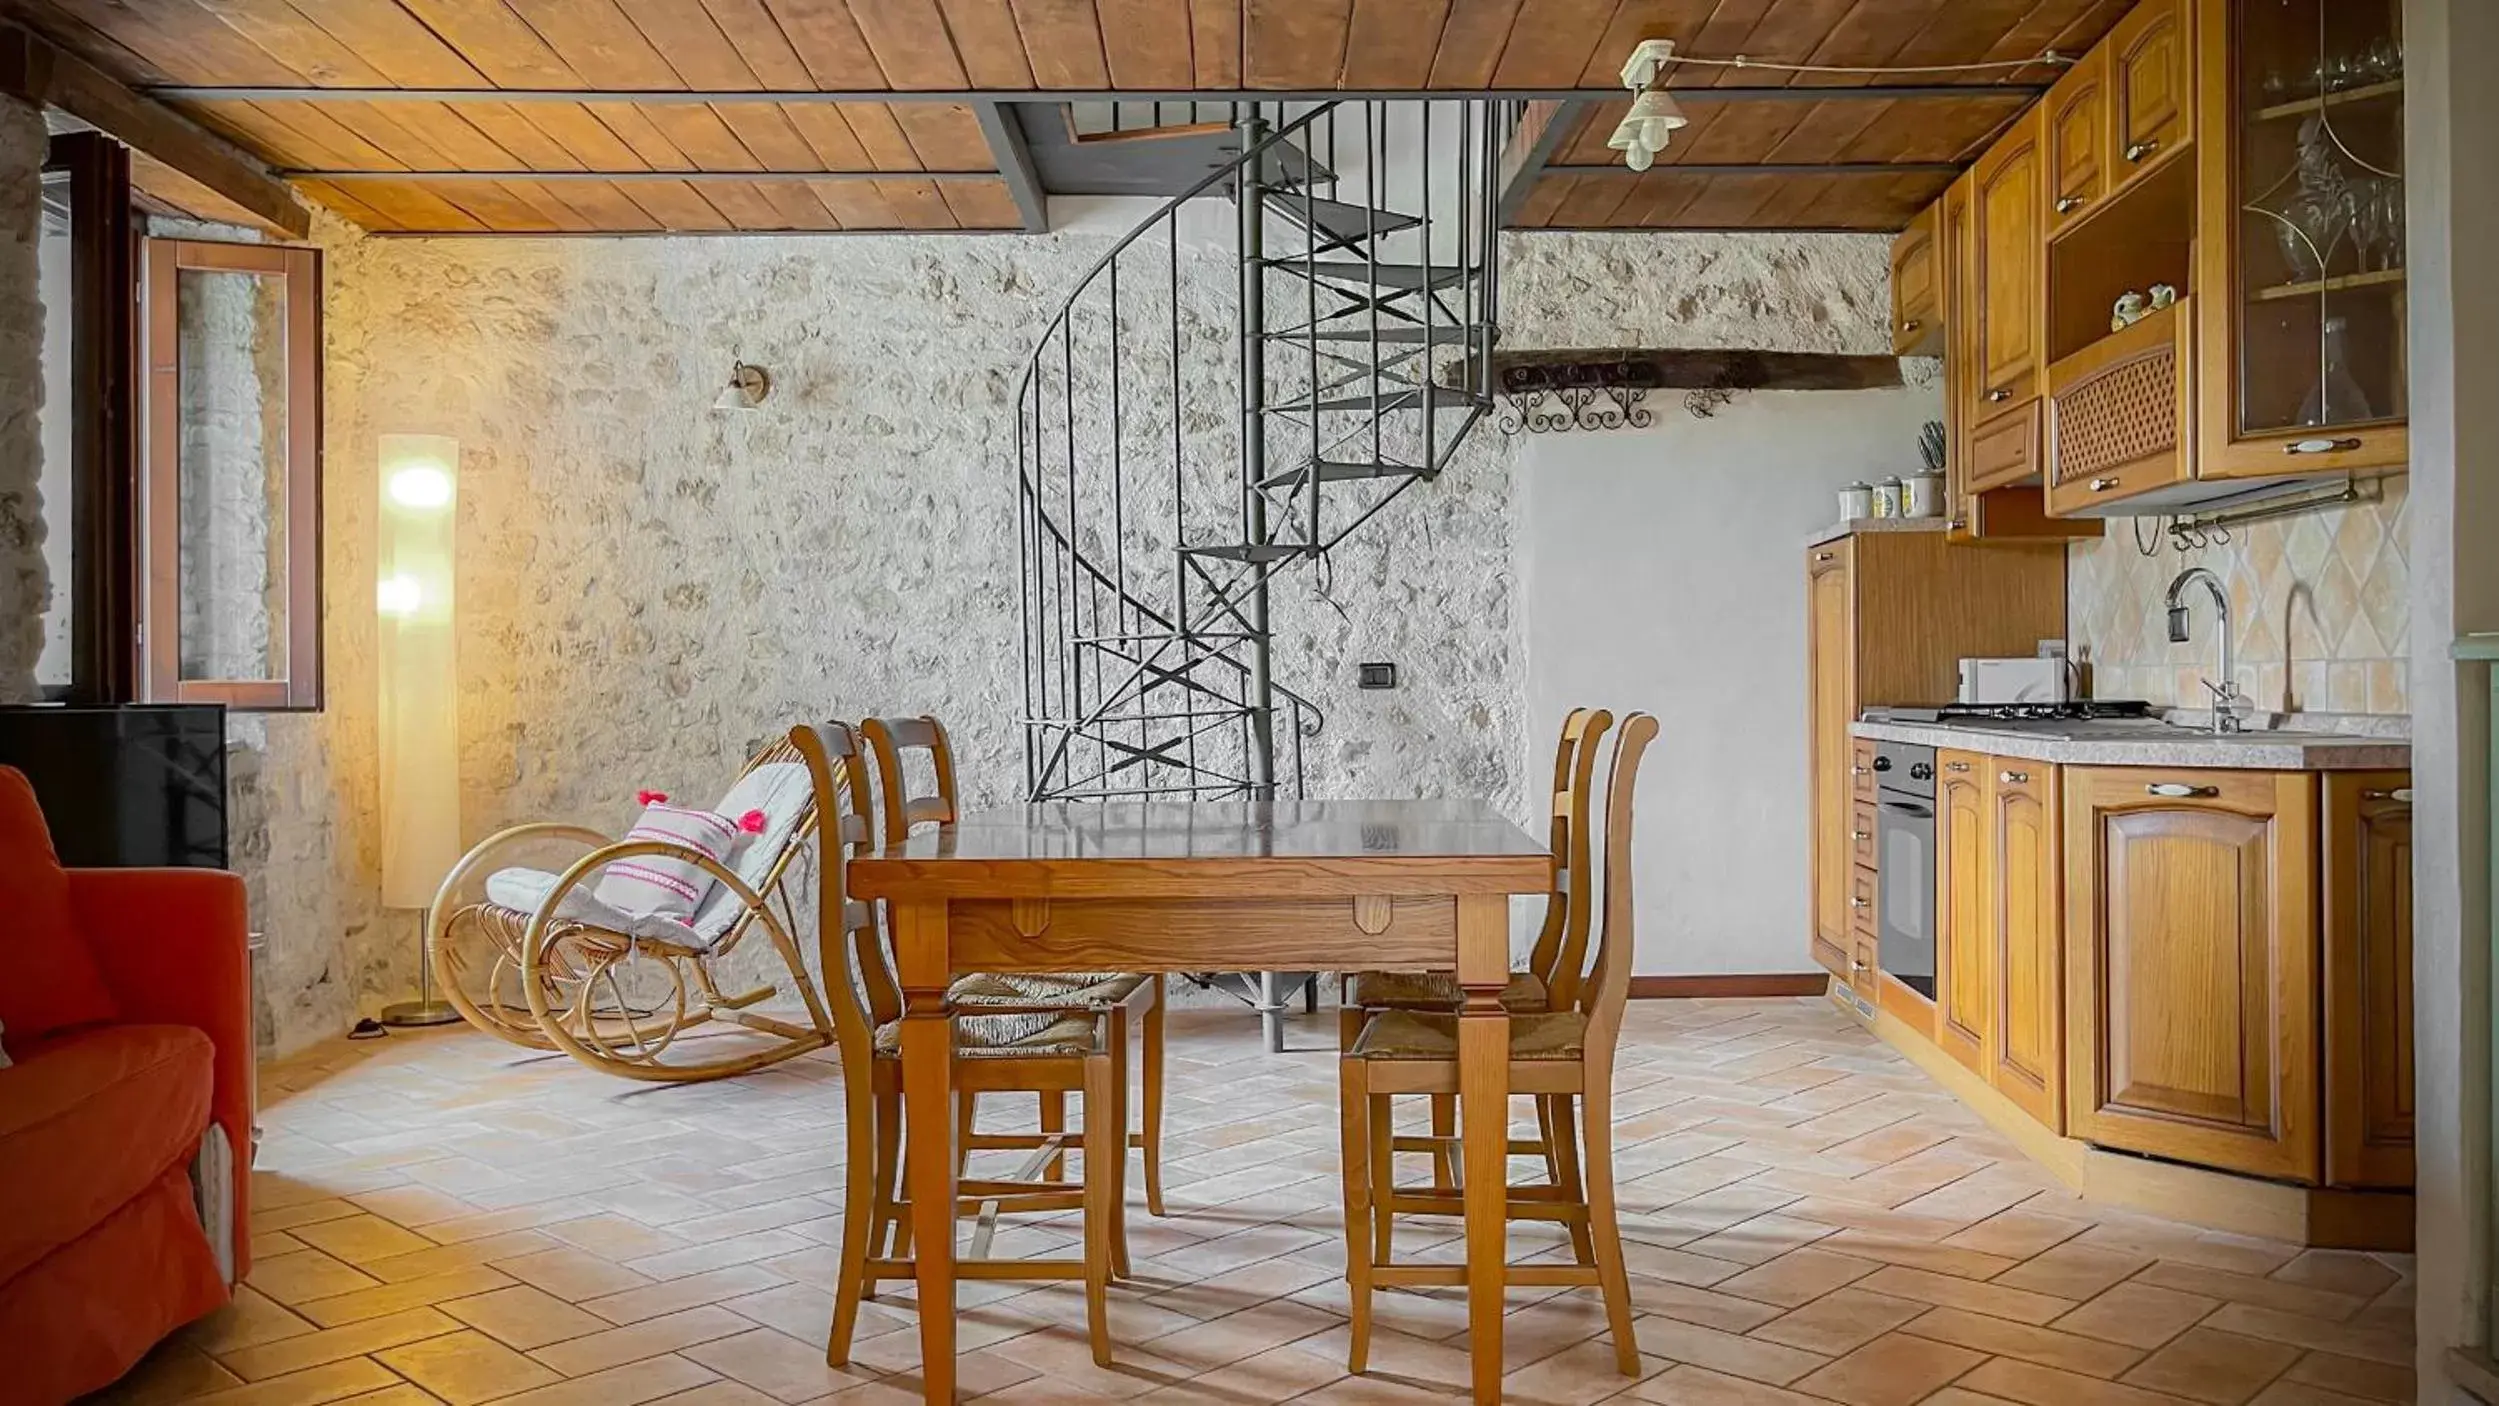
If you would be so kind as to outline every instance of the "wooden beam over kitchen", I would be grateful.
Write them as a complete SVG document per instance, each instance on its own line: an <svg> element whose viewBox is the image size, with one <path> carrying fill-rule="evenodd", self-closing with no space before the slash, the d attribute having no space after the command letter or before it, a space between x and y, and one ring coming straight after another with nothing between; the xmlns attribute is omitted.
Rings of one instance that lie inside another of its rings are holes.
<svg viewBox="0 0 2499 1406"><path fill-rule="evenodd" d="M300 239L309 235L310 213L269 169L166 105L134 91L42 37L16 26L0 26L0 91L37 106L55 108L89 124L198 183L247 212L253 220L286 237Z"/></svg>

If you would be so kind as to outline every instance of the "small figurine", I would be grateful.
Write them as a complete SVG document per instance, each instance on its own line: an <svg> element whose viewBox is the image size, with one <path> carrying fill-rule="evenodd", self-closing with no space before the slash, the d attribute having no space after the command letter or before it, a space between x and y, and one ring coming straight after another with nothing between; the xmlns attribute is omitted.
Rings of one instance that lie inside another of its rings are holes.
<svg viewBox="0 0 2499 1406"><path fill-rule="evenodd" d="M2144 294L2130 290L2121 295L2114 305L2110 327L2112 331L2122 330L2148 314L2149 306Z"/></svg>
<svg viewBox="0 0 2499 1406"><path fill-rule="evenodd" d="M2168 308L2174 304L2179 293L2174 286L2164 283L2155 283L2149 290L2151 308L2155 310Z"/></svg>

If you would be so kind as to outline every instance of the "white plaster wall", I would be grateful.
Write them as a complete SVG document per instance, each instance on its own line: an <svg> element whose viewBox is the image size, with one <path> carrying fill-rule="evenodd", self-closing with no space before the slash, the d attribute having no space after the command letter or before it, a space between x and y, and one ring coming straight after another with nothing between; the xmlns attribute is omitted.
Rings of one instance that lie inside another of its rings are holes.
<svg viewBox="0 0 2499 1406"><path fill-rule="evenodd" d="M43 400L43 317L39 291L40 172L48 140L40 112L13 100L0 98L0 703L26 701L35 697L35 669L43 648L44 618L50 587L44 552L45 527L41 483L43 455L38 416Z"/></svg>
<svg viewBox="0 0 2499 1406"><path fill-rule="evenodd" d="M1807 707L1804 537L1834 519L1838 486L1914 468L1919 427L1942 412L1940 384L1847 392L1762 392L1741 396L1708 419L1694 419L1670 396L1647 431L1532 437L1519 458L1526 571L1527 715L1532 746L1548 747L1565 711L1583 703L1654 712L1662 725L1643 772L1635 854L1636 974L1788 973L1806 968L1809 764L1800 740Z"/></svg>
<svg viewBox="0 0 2499 1406"><path fill-rule="evenodd" d="M47 529L43 549L51 590L36 675L39 687L61 687L71 683L72 666L71 615L68 584L72 578L72 540L64 515L71 498L70 384L72 319L66 314L71 302L71 243L65 225L44 228L39 236L40 300L45 313L41 372L45 392L39 414L41 468L39 484L43 502L47 505Z"/></svg>

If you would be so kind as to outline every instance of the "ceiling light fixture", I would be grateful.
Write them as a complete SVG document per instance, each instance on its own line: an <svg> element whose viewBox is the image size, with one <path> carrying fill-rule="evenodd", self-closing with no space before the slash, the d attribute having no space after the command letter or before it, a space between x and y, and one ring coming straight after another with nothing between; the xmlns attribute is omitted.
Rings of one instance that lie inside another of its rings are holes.
<svg viewBox="0 0 2499 1406"><path fill-rule="evenodd" d="M1621 71L1623 84L1636 94L1627 113L1608 139L1608 148L1624 152L1627 166L1635 172L1648 170L1656 154L1666 149L1673 132L1689 124L1677 101L1659 84L1675 58L1673 40L1651 39L1637 45Z"/></svg>

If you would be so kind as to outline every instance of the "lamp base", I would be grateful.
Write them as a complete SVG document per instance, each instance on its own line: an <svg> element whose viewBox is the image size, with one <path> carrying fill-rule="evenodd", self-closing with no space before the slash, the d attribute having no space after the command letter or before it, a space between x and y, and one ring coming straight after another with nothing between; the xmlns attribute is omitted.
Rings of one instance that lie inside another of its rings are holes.
<svg viewBox="0 0 2499 1406"><path fill-rule="evenodd" d="M448 1003L440 1000L429 1000L398 1003L386 1006L380 1011L379 1019L383 1025L398 1027L428 1027L453 1023L463 1019L457 1009Z"/></svg>

